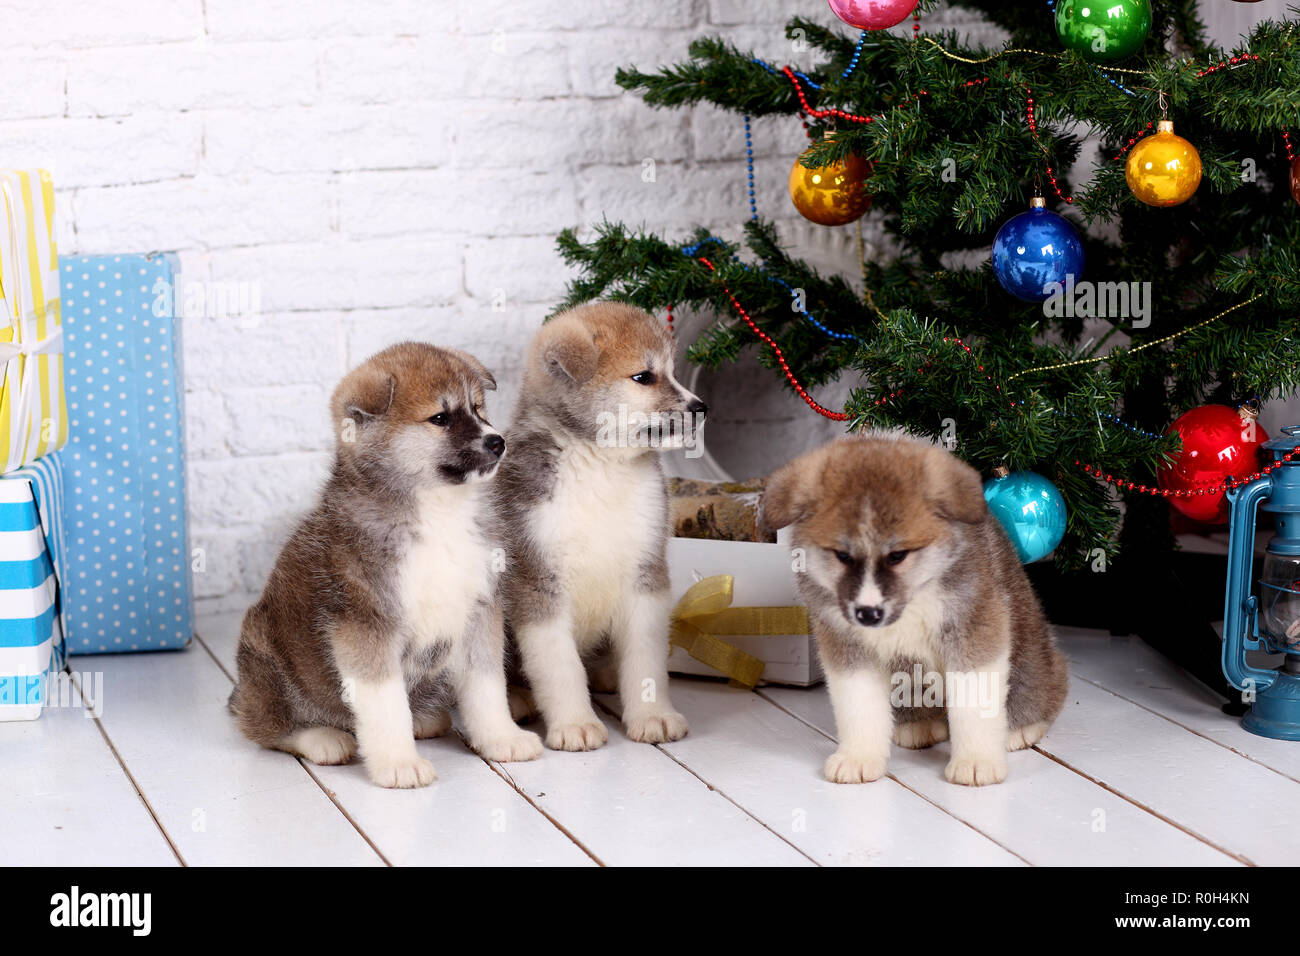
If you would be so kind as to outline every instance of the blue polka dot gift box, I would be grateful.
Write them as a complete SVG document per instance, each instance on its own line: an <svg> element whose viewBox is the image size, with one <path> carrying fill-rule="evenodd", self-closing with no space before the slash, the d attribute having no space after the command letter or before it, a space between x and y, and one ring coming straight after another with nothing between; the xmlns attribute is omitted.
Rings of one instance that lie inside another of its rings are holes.
<svg viewBox="0 0 1300 956"><path fill-rule="evenodd" d="M63 486L60 453L54 452L23 468L6 474L0 482L0 721L38 718L51 695L50 677L64 667L64 647L59 617L65 552L63 541Z"/></svg>
<svg viewBox="0 0 1300 956"><path fill-rule="evenodd" d="M186 521L184 427L180 324L171 307L180 270L177 259L169 255L125 255L62 258L64 340L69 432L64 458L67 576L64 592L65 641L69 654L177 649L188 645L193 635L193 592Z"/></svg>

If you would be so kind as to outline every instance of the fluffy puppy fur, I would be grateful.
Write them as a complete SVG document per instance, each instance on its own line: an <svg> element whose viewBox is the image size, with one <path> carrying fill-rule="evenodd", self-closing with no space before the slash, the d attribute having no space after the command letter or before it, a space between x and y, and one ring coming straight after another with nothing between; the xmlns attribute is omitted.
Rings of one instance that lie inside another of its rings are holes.
<svg viewBox="0 0 1300 956"><path fill-rule="evenodd" d="M555 317L543 326L529 347L515 420L507 434L512 450L495 484L496 502L508 540L508 562L503 577L506 617L537 706L546 722L546 744L553 749L590 750L607 742L605 727L592 708L584 662L607 647L613 654L625 730L633 740L652 742L678 739L687 732L687 720L670 705L666 667L670 598L665 549L670 530L667 495L657 450L681 446L693 440L707 407L673 378L672 340L661 322L637 308L616 303L589 303Z"/></svg>
<svg viewBox="0 0 1300 956"><path fill-rule="evenodd" d="M496 388L492 376L472 355L424 344L402 343L379 353L345 376L332 397L332 412L338 435L336 459L321 498L281 551L261 598L245 615L238 650L238 683L229 703L243 733L259 745L291 752L319 764L346 763L359 747L371 780L384 787L424 787L436 778L432 764L418 755L414 738L439 736L450 728L449 705L458 703L471 746L490 760L526 760L541 755L539 736L516 727L508 710L503 658L504 630L496 592L496 542L487 488L506 447L484 416L483 389Z"/></svg>
<svg viewBox="0 0 1300 956"><path fill-rule="evenodd" d="M878 432L838 440L790 462L769 479L762 505L765 523L775 528L793 525L793 545L802 550L806 566L796 579L823 662L838 729L839 749L825 762L825 778L839 784L872 781L886 774L891 737L905 747L924 748L952 736L952 754L944 775L955 784L980 785L1002 782L1007 774L1006 752L1034 745L1063 707L1068 683L1067 667L1012 545L986 505L978 472L938 446L897 433ZM917 698L916 676L939 675L939 691Z"/></svg>

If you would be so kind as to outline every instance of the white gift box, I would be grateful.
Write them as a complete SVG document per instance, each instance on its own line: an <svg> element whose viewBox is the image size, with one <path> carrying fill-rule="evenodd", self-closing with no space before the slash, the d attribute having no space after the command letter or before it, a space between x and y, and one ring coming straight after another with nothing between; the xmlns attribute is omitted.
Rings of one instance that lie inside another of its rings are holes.
<svg viewBox="0 0 1300 956"><path fill-rule="evenodd" d="M668 565L674 605L699 580L716 575L730 575L734 580L733 606L779 607L796 606L800 603L795 593L791 553L788 544L703 540L672 537L668 543ZM811 687L824 678L811 635L805 633L784 635L728 635L722 639L765 662L762 682ZM673 646L669 659L669 670L674 673L719 677L726 676L708 665L696 660L680 647Z"/></svg>

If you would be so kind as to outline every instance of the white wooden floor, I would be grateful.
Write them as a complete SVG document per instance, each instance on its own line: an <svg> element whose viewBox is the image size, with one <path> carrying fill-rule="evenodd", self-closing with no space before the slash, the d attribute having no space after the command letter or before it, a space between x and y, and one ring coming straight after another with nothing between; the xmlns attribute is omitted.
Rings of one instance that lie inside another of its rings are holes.
<svg viewBox="0 0 1300 956"><path fill-rule="evenodd" d="M943 780L948 744L918 753L895 748L889 778L866 786L836 786L819 776L835 733L824 689L765 688L751 693L708 681L674 679L673 700L692 722L688 738L654 747L628 742L610 716L610 744L587 755L548 752L536 763L497 765L480 760L457 736L418 743L441 775L432 788L389 792L370 786L360 765L321 768L254 747L239 736L224 706L230 690L238 615L202 619L199 642L184 652L73 658L75 672L103 672L103 716L89 720L80 709L51 709L32 723L0 723L0 856L5 864L612 865L642 864L846 865L1190 865L1293 864L1300 859L1300 832L1287 819L1300 800L1300 745L1251 736L1218 710L1220 700L1135 639L1115 639L1080 630L1062 633L1074 675L1067 709L1037 749L1011 755L1008 782L976 791Z"/></svg>

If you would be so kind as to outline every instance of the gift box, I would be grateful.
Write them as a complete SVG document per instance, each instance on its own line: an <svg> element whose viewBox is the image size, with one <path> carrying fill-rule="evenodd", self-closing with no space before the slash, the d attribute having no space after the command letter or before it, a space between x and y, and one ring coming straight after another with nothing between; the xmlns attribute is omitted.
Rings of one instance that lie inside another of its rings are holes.
<svg viewBox="0 0 1300 956"><path fill-rule="evenodd" d="M52 180L45 170L0 170L0 361L3 365L3 382L0 386L0 453L3 457L3 472L10 472L64 445L68 434L63 378L64 371L58 259L53 233L54 198Z"/></svg>
<svg viewBox="0 0 1300 956"><path fill-rule="evenodd" d="M669 670L674 673L726 677L743 686L771 683L810 687L824 679L809 630L806 609L799 606L794 587L792 554L788 544L672 537L668 543L669 576L675 606L670 641Z"/></svg>
<svg viewBox="0 0 1300 956"><path fill-rule="evenodd" d="M193 635L193 592L186 518L183 396L180 330L172 305L180 268L172 255L68 257L62 263L69 430L64 456L68 554L64 612L65 640L70 654L182 648Z"/></svg>
<svg viewBox="0 0 1300 956"><path fill-rule="evenodd" d="M48 677L64 666L64 647L60 622L62 570L64 566L62 472L59 453L53 453L0 479L0 720L30 720L40 716L49 688Z"/></svg>

